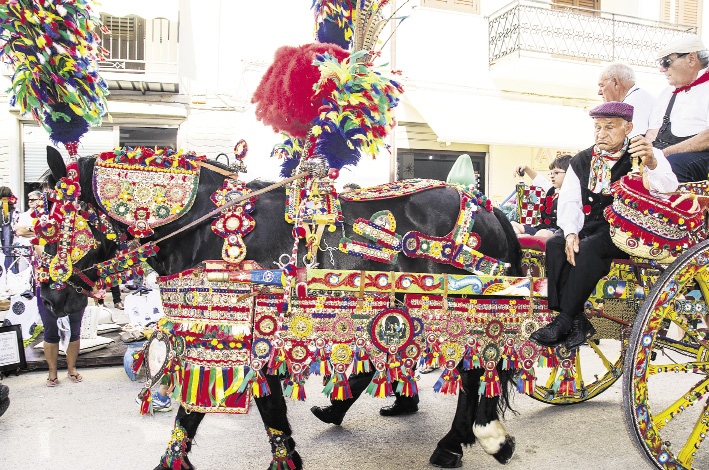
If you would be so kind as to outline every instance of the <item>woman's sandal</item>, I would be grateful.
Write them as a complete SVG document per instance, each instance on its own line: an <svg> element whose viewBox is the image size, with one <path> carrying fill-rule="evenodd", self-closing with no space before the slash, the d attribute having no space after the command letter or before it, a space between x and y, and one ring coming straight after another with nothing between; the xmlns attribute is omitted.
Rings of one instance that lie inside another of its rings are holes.
<svg viewBox="0 0 709 470"><path fill-rule="evenodd" d="M49 387L55 387L58 385L59 381L58 382L58 377L57 377L53 379L47 378L46 382L46 386Z"/></svg>
<svg viewBox="0 0 709 470"><path fill-rule="evenodd" d="M77 383L82 382L83 378L79 373L73 375L68 373L67 372L67 377L71 379L74 383Z"/></svg>

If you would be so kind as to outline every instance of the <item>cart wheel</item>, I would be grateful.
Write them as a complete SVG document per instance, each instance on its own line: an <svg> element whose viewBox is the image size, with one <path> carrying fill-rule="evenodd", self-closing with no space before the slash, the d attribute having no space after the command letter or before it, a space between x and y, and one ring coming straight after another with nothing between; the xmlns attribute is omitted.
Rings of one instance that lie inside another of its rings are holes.
<svg viewBox="0 0 709 470"><path fill-rule="evenodd" d="M612 385L621 376L624 357L624 350L622 341L613 339L602 339L598 344L592 339L577 349L572 357L574 367L569 371L573 378L575 391L561 390L555 385L560 377L565 373L563 360L557 367L547 368L536 367L537 385L532 398L552 405L569 405L583 402L600 394ZM556 354L560 357L568 356L568 352L563 348ZM584 382L584 378L592 378L591 382Z"/></svg>
<svg viewBox="0 0 709 470"><path fill-rule="evenodd" d="M631 334L624 367L627 371L623 380L623 407L629 433L641 453L658 469L676 469L709 468L709 450L700 451L700 446L709 431L709 404L706 399L709 388L709 334L705 318L709 296L709 239L689 250L671 264L655 284L643 304Z"/></svg>

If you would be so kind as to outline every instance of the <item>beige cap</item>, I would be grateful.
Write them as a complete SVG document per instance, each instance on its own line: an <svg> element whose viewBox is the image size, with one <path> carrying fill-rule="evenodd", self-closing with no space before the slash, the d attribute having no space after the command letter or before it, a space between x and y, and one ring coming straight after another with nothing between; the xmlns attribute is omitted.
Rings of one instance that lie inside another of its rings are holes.
<svg viewBox="0 0 709 470"><path fill-rule="evenodd" d="M696 35L689 35L674 40L658 51L657 57L660 59L674 53L680 54L683 53L687 53L706 50L706 48L700 37Z"/></svg>

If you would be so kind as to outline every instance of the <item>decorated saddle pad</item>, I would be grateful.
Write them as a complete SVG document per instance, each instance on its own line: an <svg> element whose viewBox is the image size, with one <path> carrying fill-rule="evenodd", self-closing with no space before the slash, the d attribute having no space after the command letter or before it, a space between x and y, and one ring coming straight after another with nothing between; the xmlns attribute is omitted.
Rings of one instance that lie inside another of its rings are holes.
<svg viewBox="0 0 709 470"><path fill-rule="evenodd" d="M112 218L128 225L129 232L136 237L143 238L151 235L154 228L174 221L189 211L197 194L199 175L199 168L191 159L175 155L171 157L164 156L156 161L156 153L147 158L147 152L140 158L122 160L116 156L114 152L107 152L97 157L93 177L93 190L98 203Z"/></svg>
<svg viewBox="0 0 709 470"><path fill-rule="evenodd" d="M405 196L429 189L448 186L445 182L437 180L423 179L409 179L405 180L389 183L370 188L366 188L358 189L348 193L339 195L339 198L348 201L360 201L384 199Z"/></svg>

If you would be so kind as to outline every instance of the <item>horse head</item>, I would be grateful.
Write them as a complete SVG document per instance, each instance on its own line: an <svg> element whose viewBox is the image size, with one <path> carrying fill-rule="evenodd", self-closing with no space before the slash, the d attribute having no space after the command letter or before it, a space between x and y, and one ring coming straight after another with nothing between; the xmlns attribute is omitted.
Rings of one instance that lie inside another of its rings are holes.
<svg viewBox="0 0 709 470"><path fill-rule="evenodd" d="M99 261L107 259L118 249L116 229L106 216L96 209L91 187L91 178L93 163L92 158L82 158L69 164L68 169L59 151L47 146L47 162L51 172L48 181L51 189L43 194L36 211L35 231L39 244L44 246L44 252L40 255L37 271L37 278L40 283L40 294L45 307L56 316L60 317L81 311L86 307L88 296L93 290L98 278L94 265Z"/></svg>

